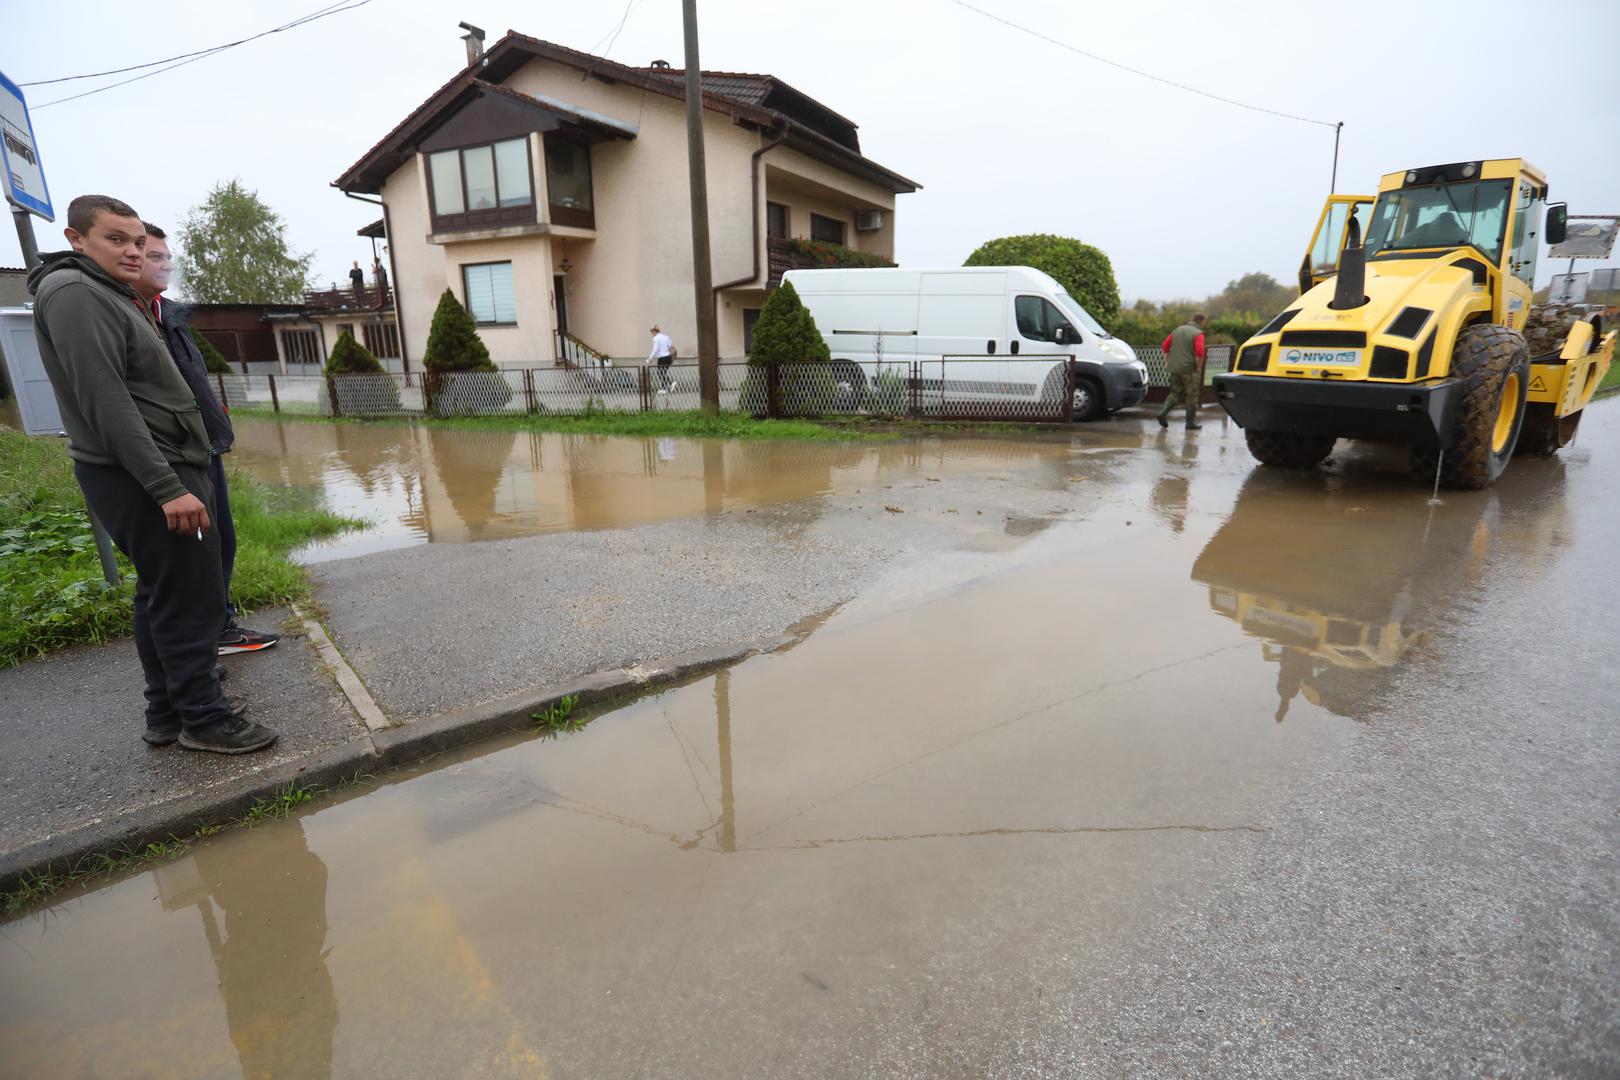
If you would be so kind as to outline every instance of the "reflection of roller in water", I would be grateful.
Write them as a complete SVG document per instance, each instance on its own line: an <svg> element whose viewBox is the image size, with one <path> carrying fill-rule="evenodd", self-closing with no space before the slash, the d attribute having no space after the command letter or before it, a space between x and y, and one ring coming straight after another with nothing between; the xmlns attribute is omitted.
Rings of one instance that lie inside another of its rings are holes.
<svg viewBox="0 0 1620 1080"><path fill-rule="evenodd" d="M1261 641L1261 658L1278 666L1276 721L1283 721L1298 696L1339 716L1360 719L1369 714L1371 701L1388 685L1390 672L1417 654L1467 606L1487 579L1492 556L1519 559L1544 556L1568 522L1561 503L1563 467L1557 460L1531 463L1488 493L1454 497L1433 508L1407 490L1341 482L1340 478L1256 472L1244 483L1230 515L1194 563L1191 577L1208 586L1210 606Z"/></svg>
<svg viewBox="0 0 1620 1080"><path fill-rule="evenodd" d="M165 910L175 911L194 906L199 911L219 980L229 1030L245 1080L322 1080L331 1076L333 1035L338 1021L337 1001L325 959L327 867L308 847L301 822L293 818L256 831L249 843L212 843L201 845L187 858L159 869L155 874Z"/></svg>

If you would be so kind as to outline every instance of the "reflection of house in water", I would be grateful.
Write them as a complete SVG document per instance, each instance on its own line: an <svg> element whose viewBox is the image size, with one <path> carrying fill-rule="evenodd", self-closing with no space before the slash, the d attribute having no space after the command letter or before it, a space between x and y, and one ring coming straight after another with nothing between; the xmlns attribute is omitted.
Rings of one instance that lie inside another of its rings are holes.
<svg viewBox="0 0 1620 1080"><path fill-rule="evenodd" d="M1278 665L1278 722L1284 719L1298 696L1341 717L1362 718L1389 681L1391 672L1420 651L1450 619L1455 606L1486 578L1490 557L1533 558L1555 542L1567 519L1561 509L1562 467L1555 461L1518 462L1513 479L1490 492L1458 496L1430 508L1420 492L1395 486L1339 487L1334 480L1256 470L1245 483L1230 515L1193 564L1192 578L1209 586L1210 606L1260 640L1263 659Z"/></svg>

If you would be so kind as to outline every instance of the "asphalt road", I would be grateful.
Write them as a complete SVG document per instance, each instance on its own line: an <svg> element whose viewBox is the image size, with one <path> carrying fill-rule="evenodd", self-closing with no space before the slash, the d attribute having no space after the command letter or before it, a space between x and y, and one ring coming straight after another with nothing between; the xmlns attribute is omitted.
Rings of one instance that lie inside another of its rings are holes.
<svg viewBox="0 0 1620 1080"><path fill-rule="evenodd" d="M412 771L366 796L202 845L190 858L5 926L0 948L0 1071L32 1076L174 1075L633 1077L1614 1077L1620 1060L1620 676L1610 662L1620 601L1612 554L1620 517L1610 478L1620 457L1620 408L1604 403L1560 460L1517 462L1495 489L1428 502L1388 456L1341 449L1329 471L1306 477L1256 472L1231 429L1079 445L1028 474L1051 514L1009 510L994 529L961 528L954 544L918 543L881 561L801 644L599 716L580 734L487 745ZM922 476L885 490L869 526L951 534L969 490ZM783 544L855 531L861 510L827 500L779 516ZM165 1031L130 1058L131 1033Z"/></svg>

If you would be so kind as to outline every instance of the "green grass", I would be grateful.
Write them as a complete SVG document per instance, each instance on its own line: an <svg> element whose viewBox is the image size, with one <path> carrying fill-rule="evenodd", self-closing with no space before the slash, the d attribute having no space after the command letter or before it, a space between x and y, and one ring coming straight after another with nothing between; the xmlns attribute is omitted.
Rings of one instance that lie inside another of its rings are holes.
<svg viewBox="0 0 1620 1080"><path fill-rule="evenodd" d="M585 416L519 415L443 418L331 418L305 413L277 413L267 409L233 409L233 415L284 421L386 425L415 424L454 430L491 431L518 431L613 435L640 437L672 437L804 441L890 441L897 436L887 432L858 430L854 425L810 420L757 420L745 414L724 412L710 417L698 411L661 411L625 414L607 413Z"/></svg>
<svg viewBox="0 0 1620 1080"><path fill-rule="evenodd" d="M80 493L62 442L30 437L0 427L0 560L0 665L10 665L64 646L101 642L131 633L133 569L120 555L123 582L116 587L105 586ZM308 596L308 579L302 568L287 559L288 552L302 543L365 524L314 507L310 496L268 486L233 470L230 479L232 509L238 535L238 551L233 577L233 599L244 610L302 599Z"/></svg>
<svg viewBox="0 0 1620 1080"><path fill-rule="evenodd" d="M1612 365L1599 385L1597 392L1612 391L1620 387L1620 359L1617 359Z"/></svg>

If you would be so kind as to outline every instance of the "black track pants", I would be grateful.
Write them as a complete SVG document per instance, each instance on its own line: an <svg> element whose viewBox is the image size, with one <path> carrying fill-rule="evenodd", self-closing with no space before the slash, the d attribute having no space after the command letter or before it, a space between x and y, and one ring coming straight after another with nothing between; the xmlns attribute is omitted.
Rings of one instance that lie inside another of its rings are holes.
<svg viewBox="0 0 1620 1080"><path fill-rule="evenodd" d="M75 463L75 473L90 505L118 547L135 566L134 627L136 646L146 680L146 711L148 726L171 726L177 717L185 730L195 730L229 717L228 707L215 672L216 651L226 600L218 529L210 528L199 541L195 532L175 534L167 529L163 512L149 494L121 467ZM183 484L207 506L212 521L216 507L208 469L180 464L173 467Z"/></svg>

